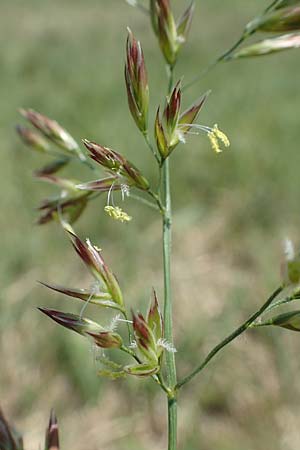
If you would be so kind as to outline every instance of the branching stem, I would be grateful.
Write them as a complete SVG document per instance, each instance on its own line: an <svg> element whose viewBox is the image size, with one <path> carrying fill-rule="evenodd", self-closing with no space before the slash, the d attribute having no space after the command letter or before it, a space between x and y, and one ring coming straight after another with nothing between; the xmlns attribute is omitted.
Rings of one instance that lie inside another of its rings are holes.
<svg viewBox="0 0 300 450"><path fill-rule="evenodd" d="M157 204L156 204L157 202L155 198L156 203L155 203L151 202L144 198L139 196L139 195L134 194L130 194L130 198L134 199L142 203L151 208L156 210L160 210L160 209Z"/></svg>
<svg viewBox="0 0 300 450"><path fill-rule="evenodd" d="M198 82L199 81L212 69L216 66L219 62L226 61L232 53L249 35L249 33L244 33L230 49L225 52L212 62L198 74L198 75L185 85L183 86L182 91L184 91L188 89Z"/></svg>
<svg viewBox="0 0 300 450"><path fill-rule="evenodd" d="M282 291L284 287L278 287L272 294L258 311L253 314L250 318L223 340L215 347L213 348L201 364L189 375L183 379L177 384L176 388L179 389L193 379L196 375L202 371L216 354L223 348L239 336L250 327L253 322L264 312L266 311L269 306L273 301Z"/></svg>

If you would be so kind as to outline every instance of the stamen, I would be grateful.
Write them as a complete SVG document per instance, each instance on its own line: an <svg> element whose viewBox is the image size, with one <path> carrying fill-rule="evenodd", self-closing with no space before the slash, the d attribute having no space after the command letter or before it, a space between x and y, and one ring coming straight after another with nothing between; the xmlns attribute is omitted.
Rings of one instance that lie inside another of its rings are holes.
<svg viewBox="0 0 300 450"><path fill-rule="evenodd" d="M178 125L179 140L182 133L183 137L186 134L191 134L198 135L198 132L192 130L197 130L205 132L208 136L212 147L215 152L218 153L222 152L222 149L220 148L219 141L223 143L225 147L230 147L230 142L226 134L219 129L216 123L213 128L208 126L197 124L182 123Z"/></svg>
<svg viewBox="0 0 300 450"><path fill-rule="evenodd" d="M230 142L226 134L220 130L219 129L217 124L215 124L213 130L213 131L216 136L225 146L225 147L229 147L230 146Z"/></svg>
<svg viewBox="0 0 300 450"><path fill-rule="evenodd" d="M205 132L212 132L213 130L212 128L204 125L196 124L193 123L191 124L188 123L178 124L178 128L182 128L185 129L187 127L191 128L198 129Z"/></svg>
<svg viewBox="0 0 300 450"><path fill-rule="evenodd" d="M114 181L111 186L108 192L107 197L107 205L110 205L110 199L113 191L113 187L115 183L115 181ZM113 197L112 199L112 204L113 202Z"/></svg>
<svg viewBox="0 0 300 450"><path fill-rule="evenodd" d="M128 222L132 220L132 217L128 215L128 214L119 207L111 206L107 205L104 209L108 214L111 217L116 220L118 220L122 222Z"/></svg>
<svg viewBox="0 0 300 450"><path fill-rule="evenodd" d="M218 140L214 132L209 132L208 135L208 137L210 141L212 148L216 153L219 153L223 151L220 149Z"/></svg>

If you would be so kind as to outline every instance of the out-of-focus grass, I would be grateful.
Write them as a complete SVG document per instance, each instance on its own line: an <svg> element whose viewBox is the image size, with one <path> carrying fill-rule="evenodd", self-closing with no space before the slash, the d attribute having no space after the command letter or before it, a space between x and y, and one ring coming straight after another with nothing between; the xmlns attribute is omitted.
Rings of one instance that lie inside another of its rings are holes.
<svg viewBox="0 0 300 450"><path fill-rule="evenodd" d="M88 137L123 152L155 181L155 166L128 113L123 78L124 44L128 24L143 43L150 79L152 119L158 102L163 102L166 83L163 62L145 17L121 1L3 0L0 21L1 54L0 63L1 108L0 132L2 152L0 185L2 204L1 224L0 387L2 404L27 433L26 437L33 449L40 439L35 430L40 430L51 406L56 408L61 419L64 449L165 449L165 413L161 397L147 381L132 380L110 383L97 378L97 363L88 345L79 337L56 327L36 312L35 305L57 306L78 311L81 305L44 290L34 282L38 279L83 285L90 282L62 232L55 226L39 228L33 225L36 205L50 189L32 180L31 171L42 164L42 159L23 148L14 134L13 127L18 120L17 107L32 107L56 119L77 138ZM232 148L220 155L213 154L205 137L191 137L186 146L176 149L172 162L174 221L174 278L176 344L181 375L194 366L215 343L258 306L279 281L280 242L287 234L299 241L300 160L299 145L299 53L294 51L270 57L227 64L218 67L183 96L186 105L209 88L213 91L200 117L201 123L217 124L231 136ZM237 342L212 364L202 378L194 381L181 396L179 437L181 448L210 450L299 449L299 420L299 336L282 331L264 331L249 334ZM103 214L104 199L94 203L75 228L82 237L89 236L98 243L120 279L128 303L145 308L152 285L161 293L160 221L151 211L129 199L126 209L135 219L127 226L113 222ZM189 42L178 65L176 76L189 80L235 40L244 24L266 5L258 0L240 1L199 0ZM88 170L79 166L73 169L78 179L87 180L90 176ZM177 0L172 3L180 11L184 2ZM87 312L93 316L100 313L91 308Z"/></svg>

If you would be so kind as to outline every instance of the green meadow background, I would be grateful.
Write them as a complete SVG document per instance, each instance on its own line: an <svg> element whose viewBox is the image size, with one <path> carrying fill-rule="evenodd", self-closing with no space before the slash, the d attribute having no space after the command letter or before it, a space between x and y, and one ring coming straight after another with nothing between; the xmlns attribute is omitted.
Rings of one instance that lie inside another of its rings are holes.
<svg viewBox="0 0 300 450"><path fill-rule="evenodd" d="M27 449L37 449L42 440L50 408L54 406L60 421L62 448L66 450L164 450L166 446L166 402L150 380L129 379L114 382L97 377L97 356L83 338L56 326L37 311L35 306L46 306L79 313L82 304L38 286L37 280L87 288L91 280L63 232L55 224L39 227L35 224L37 203L56 189L33 180L32 171L45 163L44 158L25 148L14 134L14 125L23 121L16 110L20 107L31 107L57 120L78 139L87 138L109 146L126 155L155 183L156 177L155 165L128 111L123 76L126 25L130 27L143 44L149 75L151 98L151 128L158 103L163 103L166 90L166 73L162 57L146 17L122 0L2 0L0 20L0 140L1 144L0 185L1 197L0 402L7 415L24 435ZM186 106L209 88L212 92L199 118L200 123L211 125L217 123L230 136L231 148L219 155L213 154L206 136L191 136L186 145L178 147L172 156L171 169L174 216L173 270L174 320L179 376L183 376L196 365L213 346L256 309L280 283L281 244L286 235L300 243L300 129L299 50L219 65L182 96ZM245 334L212 362L202 376L196 379L181 393L179 407L179 436L180 450L298 450L300 443L300 336L281 329L263 329ZM102 211L106 201L103 196L90 205L86 213L74 227L82 238L89 237L103 249L103 255L118 276L128 305L145 310L151 290L155 286L162 301L160 222L158 214L129 198L123 208L134 218L129 225L113 221ZM184 49L176 70L176 77L189 81L238 38L245 24L269 4L261 0L196 0L196 11L188 45ZM93 178L87 168L75 163L68 173L82 181ZM90 317L108 324L111 315L90 306L85 313ZM186 7L186 1L175 0L171 3L178 14Z"/></svg>

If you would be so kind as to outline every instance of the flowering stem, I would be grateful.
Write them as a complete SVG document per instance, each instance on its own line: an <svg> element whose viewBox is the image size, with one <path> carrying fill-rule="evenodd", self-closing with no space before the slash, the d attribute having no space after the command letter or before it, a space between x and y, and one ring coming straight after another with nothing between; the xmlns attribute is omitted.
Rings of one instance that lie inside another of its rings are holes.
<svg viewBox="0 0 300 450"><path fill-rule="evenodd" d="M157 194L151 190L148 190L149 195L154 199L157 204L158 207L161 213L164 214L165 210L165 209L164 205L163 205L159 194Z"/></svg>
<svg viewBox="0 0 300 450"><path fill-rule="evenodd" d="M189 82L183 86L182 91L184 91L188 89L198 82L199 81L212 69L216 66L219 62L226 61L233 51L251 34L248 33L244 33L231 48L221 55L216 59L212 62L205 68L194 78Z"/></svg>
<svg viewBox="0 0 300 450"><path fill-rule="evenodd" d="M171 203L170 180L169 160L167 157L162 166L162 179L164 200L163 221L163 257L164 279L164 337L172 346L173 342L172 308L171 285L171 236L172 216ZM173 352L166 352L166 370L168 387L170 391L168 395L168 450L176 450L177 436L177 406L175 388L177 381L176 373L175 356ZM169 74L168 93L170 94L173 83L173 68L170 67Z"/></svg>
<svg viewBox="0 0 300 450"><path fill-rule="evenodd" d="M158 210L160 209L156 203L151 202L144 198L140 196L134 194L130 194L130 198L134 199L140 202L153 209Z"/></svg>
<svg viewBox="0 0 300 450"><path fill-rule="evenodd" d="M266 312L268 312L283 305L284 304L286 304L296 300L299 300L299 294L297 293L293 295L279 300L271 304L265 311Z"/></svg>
<svg viewBox="0 0 300 450"><path fill-rule="evenodd" d="M255 33L255 30L249 32L249 31L245 30L244 32L234 45L228 50L217 58L204 69L193 79L182 88L182 92L183 91L189 88L202 79L203 76L205 75L220 62L229 60L231 55L236 48L240 46L248 37ZM264 10L263 15L270 11L282 2L282 0L275 0Z"/></svg>
<svg viewBox="0 0 300 450"><path fill-rule="evenodd" d="M163 255L164 277L164 334L165 338L169 343L173 344L172 304L171 289L171 233L172 217L171 206L170 183L169 158L167 158L164 162L162 169L162 178L164 190L164 206L165 208L163 216ZM177 407L175 394L172 396L168 397L168 450L176 450L177 430ZM177 381L176 374L175 356L173 352L166 352L166 369L168 386L173 391Z"/></svg>
<svg viewBox="0 0 300 450"><path fill-rule="evenodd" d="M215 347L211 351L204 360L193 372L178 383L176 387L178 389L193 379L197 374L203 370L214 356L223 348L235 339L250 327L255 320L266 310L273 301L282 291L284 287L280 287L275 290L259 310L253 314L250 318L223 340Z"/></svg>
<svg viewBox="0 0 300 450"><path fill-rule="evenodd" d="M163 216L163 255L164 277L164 338L171 344L173 344L172 307L171 286L171 235L172 217L171 206L170 183L169 159L166 159L163 166L162 176L163 180L165 209ZM172 389L176 384L176 375L174 357L174 353L170 352L166 352L167 376L168 383Z"/></svg>

